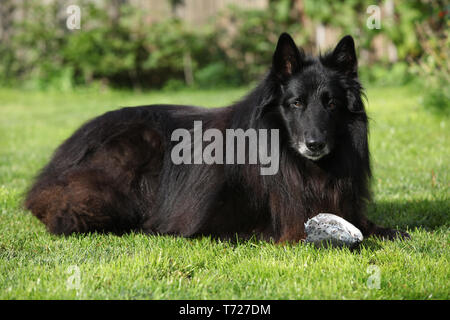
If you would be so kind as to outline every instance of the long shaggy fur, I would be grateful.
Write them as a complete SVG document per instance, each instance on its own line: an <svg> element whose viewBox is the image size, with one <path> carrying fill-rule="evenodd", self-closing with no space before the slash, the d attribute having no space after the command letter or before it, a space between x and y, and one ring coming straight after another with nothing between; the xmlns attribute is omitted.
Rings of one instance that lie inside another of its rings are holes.
<svg viewBox="0 0 450 320"><path fill-rule="evenodd" d="M364 211L370 196L369 188L370 168L367 135L367 118L361 98L361 87L357 79L337 74L345 91L349 110L342 115L338 142L330 155L317 163L302 157L289 145L289 133L283 128L283 120L278 111L283 88L276 76L276 63L274 67L254 90L239 102L227 107L212 109L175 105L161 105L130 107L106 113L86 123L58 148L47 166L43 168L27 195L25 205L52 233L67 235L73 233L102 232L125 233L134 230L152 234L170 234L188 237L202 235L224 238L247 238L253 235L269 240L295 242L305 238L304 225L307 219L321 212L330 212L342 217L354 224L366 235L375 234L392 237L395 231L376 226L365 218ZM172 131L179 128L192 129L194 120L202 120L204 129L215 128L224 132L228 128L281 129L280 168L276 175L260 175L259 165L176 165L171 162L170 152L174 144L171 140ZM319 58L302 57L304 68L336 68L330 54Z"/></svg>

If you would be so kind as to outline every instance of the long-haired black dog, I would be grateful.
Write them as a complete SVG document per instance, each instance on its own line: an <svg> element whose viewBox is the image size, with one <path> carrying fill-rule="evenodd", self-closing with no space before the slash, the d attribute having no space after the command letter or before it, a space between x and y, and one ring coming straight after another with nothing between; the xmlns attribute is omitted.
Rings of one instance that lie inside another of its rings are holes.
<svg viewBox="0 0 450 320"><path fill-rule="evenodd" d="M380 227L367 220L364 214L366 203L370 198L369 181L371 177L367 133L368 122L361 96L362 89L357 76L357 61L352 36L345 36L331 53L316 58L305 56L288 34L281 34L273 58L272 67L262 82L244 99L228 107L211 109L174 105L160 105L125 108L107 113L86 123L58 148L49 164L43 170L27 194L26 207L47 226L49 231L56 234L103 232L123 233L136 230L151 234L169 234L185 236L210 235L221 238L248 237L254 235L264 239L295 242L305 238L304 225L307 219L321 212L335 213L356 225L366 235L377 235L389 239L407 234L396 230ZM173 164L170 156L172 147L171 134L177 128L192 129L194 120L201 120L205 128L215 128L223 132L228 128L280 129L279 172L274 175L260 175L259 164L230 165L224 164Z"/></svg>

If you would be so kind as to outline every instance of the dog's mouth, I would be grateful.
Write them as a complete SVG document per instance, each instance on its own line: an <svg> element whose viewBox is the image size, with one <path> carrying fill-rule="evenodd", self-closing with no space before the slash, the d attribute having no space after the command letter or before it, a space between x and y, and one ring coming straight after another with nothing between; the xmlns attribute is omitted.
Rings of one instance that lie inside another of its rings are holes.
<svg viewBox="0 0 450 320"><path fill-rule="evenodd" d="M318 151L313 151L308 148L305 143L300 142L295 145L295 147L296 151L306 158L313 161L317 161L319 160L330 153L330 150L327 144L323 149L322 149Z"/></svg>
<svg viewBox="0 0 450 320"><path fill-rule="evenodd" d="M302 153L303 156L311 160L315 161L319 160L324 157L327 153L314 153L310 152L312 153Z"/></svg>

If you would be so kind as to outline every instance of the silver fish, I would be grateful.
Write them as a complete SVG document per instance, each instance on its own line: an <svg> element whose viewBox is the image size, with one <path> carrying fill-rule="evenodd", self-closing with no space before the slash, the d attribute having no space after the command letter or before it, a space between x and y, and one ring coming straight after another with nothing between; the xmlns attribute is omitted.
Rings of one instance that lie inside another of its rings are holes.
<svg viewBox="0 0 450 320"><path fill-rule="evenodd" d="M330 245L333 247L341 247L345 246L351 248L355 247L362 242L363 238L361 231L352 224L344 219L336 215L328 213L321 213L308 220L305 224L306 242L314 243L317 246L326 246Z"/></svg>

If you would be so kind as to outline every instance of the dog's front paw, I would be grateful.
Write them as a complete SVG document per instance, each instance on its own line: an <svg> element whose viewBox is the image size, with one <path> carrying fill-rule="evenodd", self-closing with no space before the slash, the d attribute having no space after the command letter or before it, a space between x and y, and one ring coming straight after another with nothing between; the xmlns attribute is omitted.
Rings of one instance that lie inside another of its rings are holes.
<svg viewBox="0 0 450 320"><path fill-rule="evenodd" d="M391 240L399 239L406 240L411 239L411 236L407 232L395 229L385 228L378 230L378 233L377 231L376 236L378 236L384 239Z"/></svg>

